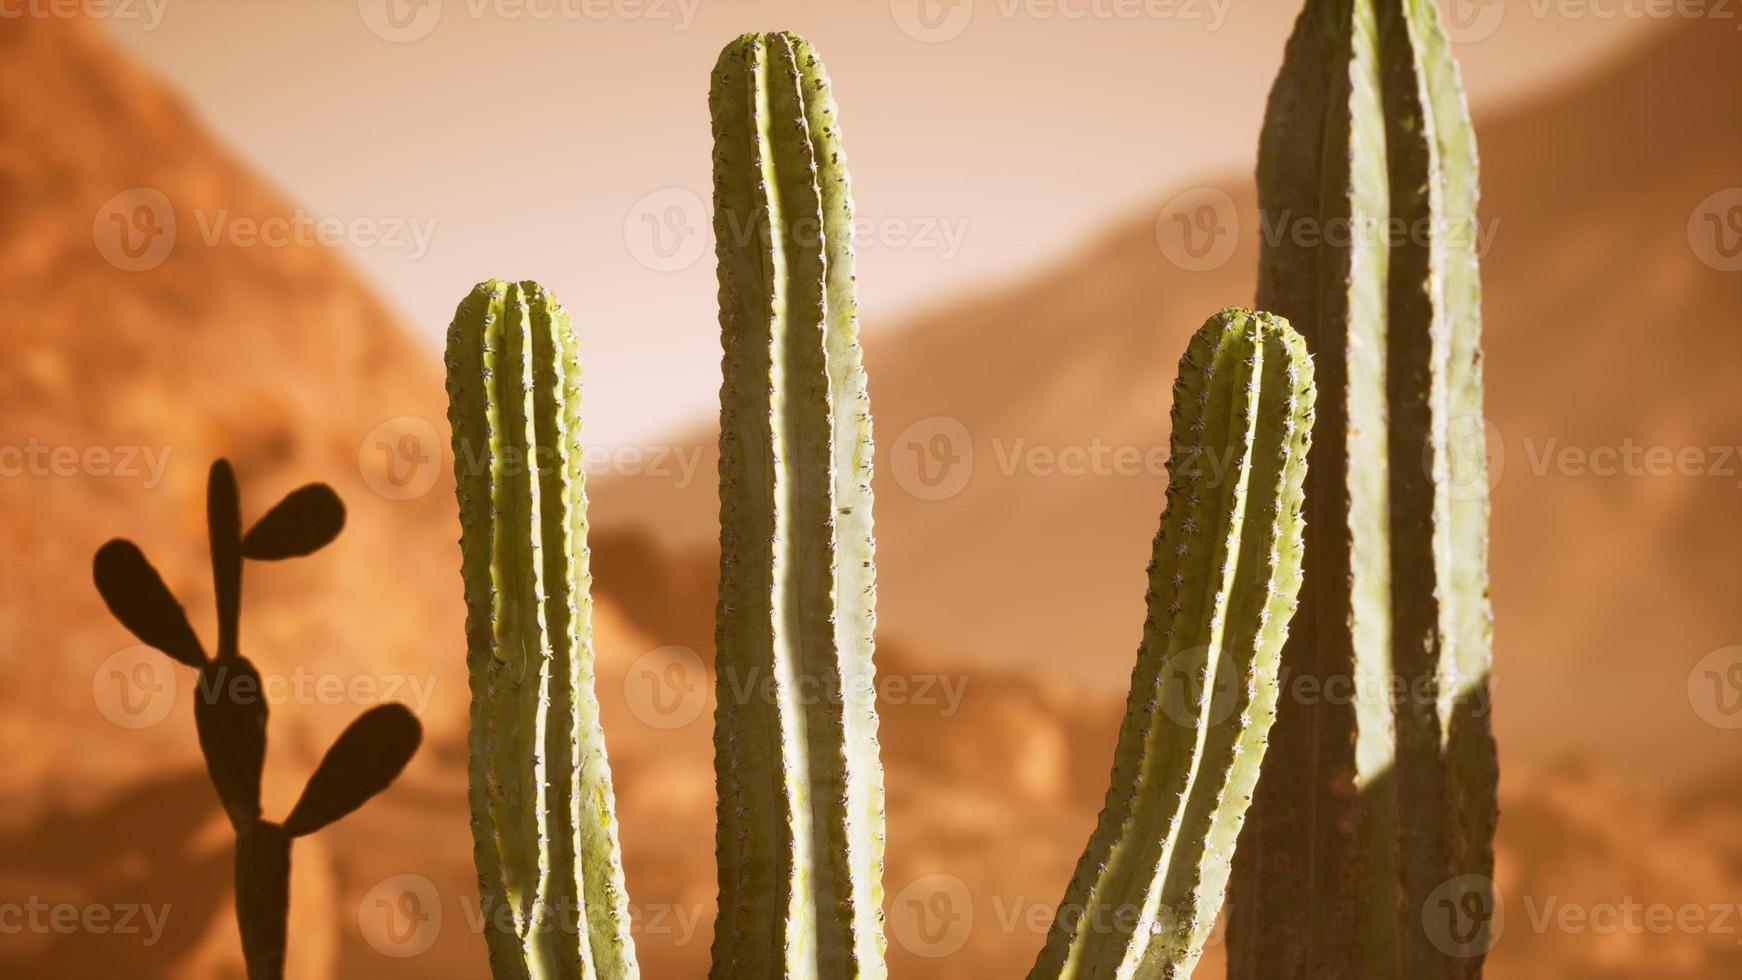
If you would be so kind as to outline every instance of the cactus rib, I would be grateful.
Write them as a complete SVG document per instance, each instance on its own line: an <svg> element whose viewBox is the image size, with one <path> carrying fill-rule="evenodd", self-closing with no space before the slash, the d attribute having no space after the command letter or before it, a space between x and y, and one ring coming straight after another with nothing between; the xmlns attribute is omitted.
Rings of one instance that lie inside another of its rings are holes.
<svg viewBox="0 0 1742 980"><path fill-rule="evenodd" d="M725 47L714 70L710 99L715 145L715 222L724 359L721 395L721 575L716 637L719 914L715 931L712 974L717 977L883 977L882 929L883 791L872 680L875 587L871 514L872 429L857 334L850 191L827 76L812 46L794 34L747 34Z"/></svg>
<svg viewBox="0 0 1742 980"><path fill-rule="evenodd" d="M616 978L637 976L607 758L594 686L584 482L581 454L577 355L568 315L538 283L480 283L460 305L448 334L447 365L467 608L468 663L473 696L470 735L470 801L485 928L494 976L500 978Z"/></svg>
<svg viewBox="0 0 1742 980"><path fill-rule="evenodd" d="M1315 396L1311 365L1300 337L1281 318L1229 308L1213 318L1192 338L1176 381L1167 501L1149 570L1148 612L1105 805L1031 977L1189 978L1219 910L1234 846L1258 773L1277 699L1278 661L1300 580L1302 493Z"/></svg>
<svg viewBox="0 0 1742 980"><path fill-rule="evenodd" d="M1432 0L1307 0L1271 97L1259 157L1260 208L1274 220L1348 224L1352 234L1311 247L1287 234L1263 245L1258 303L1292 318L1316 355L1324 396L1309 489L1308 565L1299 620L1282 657L1292 676L1352 687L1353 697L1284 704L1236 864L1230 935L1230 975L1235 978L1479 976L1481 956L1454 957L1434 944L1422 926L1422 905L1437 886L1461 875L1490 876L1496 775L1492 736L1480 711L1491 663L1486 571L1487 505L1482 446L1474 138L1456 69Z"/></svg>

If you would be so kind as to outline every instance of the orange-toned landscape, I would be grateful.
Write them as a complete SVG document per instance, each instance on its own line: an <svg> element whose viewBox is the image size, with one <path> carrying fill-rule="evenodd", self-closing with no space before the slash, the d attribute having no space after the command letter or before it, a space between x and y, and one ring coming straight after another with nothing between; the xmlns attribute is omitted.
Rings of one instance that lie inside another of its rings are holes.
<svg viewBox="0 0 1742 980"><path fill-rule="evenodd" d="M90 555L112 535L135 538L208 636L213 628L204 539L204 471L221 454L236 463L250 518L298 484L329 481L350 508L346 533L315 558L249 572L244 643L261 669L287 676L362 678L419 708L427 738L404 777L376 802L295 849L290 977L485 977L465 796L467 694L455 510L440 362L330 249L181 248L154 269L130 273L105 254L102 220L119 191L158 188L191 234L196 208L267 218L292 208L92 24L50 20L0 25L0 447L42 447L41 465L0 477L0 876L0 902L167 909L152 940L116 929L0 932L0 975L33 978L242 977L230 900L230 835L201 766L190 711L192 673L136 654L90 585ZM1643 30L1615 56L1477 120L1483 153L1488 410L1494 469L1495 724L1504 771L1497 882L1505 913L1489 977L1718 978L1742 974L1742 741L1722 689L1702 704L1696 664L1742 639L1742 462L1714 451L1742 443L1742 274L1722 269L1726 240L1700 241L1703 202L1742 181L1742 33L1705 19ZM877 434L881 734L889 794L888 933L892 974L907 977L1012 976L1027 970L1100 804L1142 611L1144 561L1165 485L1157 470L1058 472L1059 450L1166 446L1170 372L1192 329L1219 306L1251 299L1261 226L1250 175L1245 170L1189 187L1159 187L1124 220L1040 273L962 294L866 341ZM704 975L713 911L712 643L717 523L711 429L700 419L670 445L701 457L694 481L609 475L591 485L600 683L642 967L651 978ZM281 816L360 698L300 693L274 711L264 804ZM1169 207L1224 192L1231 259L1189 274L1168 259ZM1705 475L1593 475L1590 450L1634 445L1705 451ZM1656 907L1700 913L1700 928L1648 926ZM1197 975L1221 975L1215 944ZM54 448L81 454L63 476Z"/></svg>

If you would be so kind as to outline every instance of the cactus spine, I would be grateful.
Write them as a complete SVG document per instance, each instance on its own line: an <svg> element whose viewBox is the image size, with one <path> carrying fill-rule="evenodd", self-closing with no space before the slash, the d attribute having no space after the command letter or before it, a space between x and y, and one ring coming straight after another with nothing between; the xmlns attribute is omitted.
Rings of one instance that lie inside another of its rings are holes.
<svg viewBox="0 0 1742 980"><path fill-rule="evenodd" d="M1308 566L1297 625L1282 657L1292 677L1353 694L1285 702L1237 860L1229 930L1232 978L1442 978L1480 975L1483 944L1429 932L1434 889L1457 878L1487 899L1498 771L1486 713L1491 624L1486 567L1488 505L1483 441L1476 219L1477 165L1473 133L1457 71L1432 0L1307 0L1272 94L1259 151L1260 208L1284 233L1263 244L1258 303L1293 319L1316 355L1323 398L1309 494ZM1354 232L1312 239L1288 233L1300 221Z"/></svg>
<svg viewBox="0 0 1742 980"><path fill-rule="evenodd" d="M723 355L720 451L721 569L716 642L719 913L715 929L712 976L723 978L885 976L882 923L883 791L873 690L874 569L871 512L871 424L857 331L851 200L833 102L822 63L807 41L791 33L747 34L726 46L714 70L710 99L714 139L715 215Z"/></svg>
<svg viewBox="0 0 1742 980"><path fill-rule="evenodd" d="M502 980L637 977L610 778L594 685L591 609L576 347L567 312L537 283L482 282L459 306L448 335L446 360L459 506L472 707L470 733L470 803L485 930L494 976Z"/></svg>
<svg viewBox="0 0 1742 980"><path fill-rule="evenodd" d="M1259 770L1277 703L1279 655L1300 583L1303 485L1314 410L1313 368L1301 338L1279 317L1230 308L1214 317L1192 338L1175 382L1167 501L1149 568L1148 611L1105 805L1030 978L1190 978L1220 906L1235 843Z"/></svg>

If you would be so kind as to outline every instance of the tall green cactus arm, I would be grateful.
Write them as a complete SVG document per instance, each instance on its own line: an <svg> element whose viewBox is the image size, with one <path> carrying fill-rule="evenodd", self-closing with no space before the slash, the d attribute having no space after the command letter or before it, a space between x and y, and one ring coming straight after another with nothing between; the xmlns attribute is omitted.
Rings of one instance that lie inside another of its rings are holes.
<svg viewBox="0 0 1742 980"><path fill-rule="evenodd" d="M483 916L494 976L502 980L637 977L610 778L594 683L577 356L568 315L538 283L482 282L460 305L448 335L447 367L459 505L471 688L470 797Z"/></svg>
<svg viewBox="0 0 1742 980"><path fill-rule="evenodd" d="M1391 637L1387 535L1387 418L1384 400L1388 250L1375 234L1345 235L1338 247L1301 244L1328 240L1295 235L1296 226L1384 229L1390 216L1376 0L1307 0L1271 95L1259 155L1260 208L1268 219L1290 222L1279 241L1266 243L1261 256L1258 303L1294 322L1317 357L1320 417L1308 484L1307 562L1299 611L1283 657L1292 675L1336 680L1350 695L1311 705L1282 703L1269 758L1236 859L1229 939L1232 968L1243 978L1396 976L1397 920L1387 888L1396 891L1397 829L1394 803L1383 787L1392 777L1395 742L1387 684Z"/></svg>
<svg viewBox="0 0 1742 980"><path fill-rule="evenodd" d="M1487 591L1487 499L1480 352L1476 153L1473 133L1457 69L1431 0L1410 0L1386 8L1382 23L1386 63L1392 208L1405 227L1427 229L1430 234L1405 236L1394 245L1391 279L1388 397L1392 419L1393 670L1400 690L1433 694L1399 699L1397 773L1402 890L1405 911L1403 972L1410 977L1445 978L1481 975L1481 943L1442 948L1422 926L1422 914L1444 882L1476 876L1485 884L1492 874L1491 840L1495 829L1497 769L1485 694L1491 663L1491 614Z"/></svg>
<svg viewBox="0 0 1742 980"><path fill-rule="evenodd" d="M1260 205L1269 220L1320 225L1324 242L1286 233L1263 245L1259 302L1296 322L1316 356L1323 396L1309 488L1308 564L1296 628L1282 655L1286 670L1328 692L1336 684L1351 696L1282 704L1275 739L1237 855L1229 938L1231 975L1234 979L1479 976L1480 956L1449 956L1423 928L1423 906L1435 888L1454 877L1491 875L1497 775L1485 701L1490 662L1490 617L1486 584L1487 504L1482 441L1474 138L1456 70L1432 0L1307 0L1271 98L1259 156ZM1347 218L1352 235L1328 234Z"/></svg>
<svg viewBox="0 0 1742 980"><path fill-rule="evenodd" d="M814 49L795 34L747 34L726 47L715 68L710 99L715 145L715 220L724 360L721 399L721 575L716 637L719 914L714 939L712 976L722 978L885 976L882 921L883 791L872 680L874 609L870 415L857 335L849 187L827 77Z"/></svg>
<svg viewBox="0 0 1742 980"><path fill-rule="evenodd" d="M1030 978L1190 978L1221 904L1236 840L1259 772L1278 698L1278 659L1300 584L1303 485L1315 400L1312 364L1300 337L1279 317L1230 308L1210 320L1192 339L1176 381L1168 497L1149 570L1148 611L1105 806Z"/></svg>

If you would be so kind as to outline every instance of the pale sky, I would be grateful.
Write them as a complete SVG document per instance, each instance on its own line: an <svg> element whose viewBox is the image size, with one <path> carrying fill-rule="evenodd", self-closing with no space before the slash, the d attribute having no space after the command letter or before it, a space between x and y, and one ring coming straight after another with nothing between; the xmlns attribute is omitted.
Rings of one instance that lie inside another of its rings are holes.
<svg viewBox="0 0 1742 980"><path fill-rule="evenodd" d="M219 0L140 0L111 26L130 53L179 89L222 141L311 218L338 218L387 237L345 245L346 259L435 351L455 303L478 279L539 278L575 311L587 388L589 441L605 446L652 443L715 412L719 359L711 243L706 240L710 140L706 101L709 72L720 46L744 30L796 29L818 45L834 82L861 222L859 280L867 331L894 327L915 307L1012 278L1064 256L1112 222L1154 208L1170 192L1230 171L1250 171L1264 102L1298 4L1289 0L984 0L877 0L798 3L790 0ZM1581 4L1458 0L1458 49L1477 111L1554 84L1655 26L1649 19L1579 15Z"/></svg>

